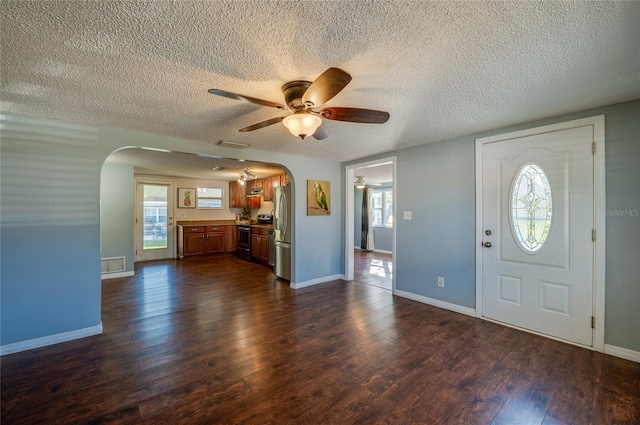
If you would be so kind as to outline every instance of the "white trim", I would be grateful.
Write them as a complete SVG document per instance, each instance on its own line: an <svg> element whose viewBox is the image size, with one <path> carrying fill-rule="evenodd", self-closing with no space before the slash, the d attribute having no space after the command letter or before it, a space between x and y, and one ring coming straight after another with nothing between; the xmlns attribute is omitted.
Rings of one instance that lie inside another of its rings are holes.
<svg viewBox="0 0 640 425"><path fill-rule="evenodd" d="M0 346L0 356L6 355L51 345L91 336L101 334L103 333L103 326L101 321L98 325L94 326L47 336Z"/></svg>
<svg viewBox="0 0 640 425"><path fill-rule="evenodd" d="M133 213L134 235L134 251L133 262L154 261L164 259L173 259L177 258L177 214L176 195L177 185L176 181L170 178L165 179L143 175L134 174L134 206ZM175 217L171 220L173 229L167 228L167 235L172 234L168 241L171 246L167 246L166 251L169 256L164 258L142 258L142 253L138 254L138 250L143 251L142 247L143 243L141 237L144 221L142 216L138 217L139 213L143 212L143 205L140 205L141 195L138 195L139 185L147 183L153 185L162 185L168 187L167 213L168 217ZM139 223L135 219L140 218Z"/></svg>
<svg viewBox="0 0 640 425"><path fill-rule="evenodd" d="M393 251L384 250L374 249L373 252L380 253L389 254L393 254Z"/></svg>
<svg viewBox="0 0 640 425"><path fill-rule="evenodd" d="M353 182L355 178L355 169L361 167L379 164L385 162L391 162L392 170L392 188L394 195L397 193L396 185L396 166L397 160L395 156L392 156L350 165L345 167L345 180L344 184L345 194L345 235L344 240L345 244L344 269L344 279L350 281L354 279L354 251L353 247L355 246L354 239L354 197ZM396 252L396 227L394 224L392 237L392 266L395 271L395 256L393 253ZM392 288L396 288L396 273L392 273ZM397 202L393 201L393 216L397 217L396 210L397 206Z"/></svg>
<svg viewBox="0 0 640 425"><path fill-rule="evenodd" d="M394 289L393 294L401 297L406 298L423 303L448 310L458 313L464 314L469 316L476 317L476 310L474 309L447 302L440 300L431 298L400 290Z"/></svg>
<svg viewBox="0 0 640 425"><path fill-rule="evenodd" d="M337 274L335 275L327 276L306 281L300 282L290 282L290 287L294 289L298 289L319 284L331 281L338 280L346 280L345 275L341 274Z"/></svg>
<svg viewBox="0 0 640 425"><path fill-rule="evenodd" d="M127 277L134 276L134 271L124 271L126 272L122 272L103 274L101 276L101 280L115 279L116 278Z"/></svg>
<svg viewBox="0 0 640 425"><path fill-rule="evenodd" d="M604 344L604 353L610 355L634 362L640 363L640 352L628 349L607 344Z"/></svg>
<svg viewBox="0 0 640 425"><path fill-rule="evenodd" d="M594 156L594 227L596 231L596 239L594 249L594 295L593 306L595 321L594 338L593 345L595 350L602 352L605 348L605 273L606 241L606 186L605 163L605 115L591 117L593 123L594 139L596 146L596 152Z"/></svg>
<svg viewBox="0 0 640 425"><path fill-rule="evenodd" d="M482 235L482 148L484 144L580 127L593 126L593 139L596 144L596 152L594 156L594 226L596 230L596 240L594 244L594 277L593 312L595 319L595 327L593 333L593 349L600 352L604 352L605 288L606 225L605 180L605 115L595 116L512 132L489 137L475 139L476 194L476 316L483 319L482 304L482 255L480 243Z"/></svg>

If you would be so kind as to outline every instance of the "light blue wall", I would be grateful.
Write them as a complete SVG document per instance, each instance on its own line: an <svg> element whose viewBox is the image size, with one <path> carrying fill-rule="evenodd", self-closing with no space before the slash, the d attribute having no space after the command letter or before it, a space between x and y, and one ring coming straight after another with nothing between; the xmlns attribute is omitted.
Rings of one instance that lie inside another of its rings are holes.
<svg viewBox="0 0 640 425"><path fill-rule="evenodd" d="M89 127L60 123L43 123L19 117L10 120L4 115L0 118L1 156L1 216L0 220L1 266L1 345L100 326L100 267L99 180L101 164L95 160L94 150L97 145L97 133Z"/></svg>
<svg viewBox="0 0 640 425"><path fill-rule="evenodd" d="M391 252L393 248L392 244L393 238L393 228L389 227L373 227L374 235L374 251L382 251Z"/></svg>
<svg viewBox="0 0 640 425"><path fill-rule="evenodd" d="M395 197L397 214L401 215L403 211L412 211L412 221L396 220L396 287L400 290L471 308L475 307L475 220L474 151L473 136L450 141L434 143L396 152L396 192ZM437 276L445 277L445 288L438 288Z"/></svg>
<svg viewBox="0 0 640 425"><path fill-rule="evenodd" d="M295 216L293 259L293 275L296 283L342 275L344 250L341 234L342 189L339 163L285 154L279 154L251 149L239 150L168 137L119 129L71 124L64 122L4 113L0 115L1 183L1 286L0 290L1 330L0 345L4 346L98 326L101 320L100 239L100 213L99 208L100 176L104 161L111 153L119 148L141 146L183 152L276 163L288 170L293 179ZM331 216L306 216L306 183L307 179L331 181L332 211ZM133 252L133 237L129 246L114 247L128 238L129 229L123 228L121 234L110 235L110 241L101 249Z"/></svg>
<svg viewBox="0 0 640 425"><path fill-rule="evenodd" d="M412 221L396 220L396 283L397 289L475 309L475 194L474 139L596 115L605 114L606 162L606 204L609 215L606 220L606 266L605 343L640 352L640 248L640 217L634 213L640 209L640 101L635 101L476 134L356 160L342 165L348 165L396 155L396 209L398 216L404 211L412 211ZM445 277L445 288L437 288L437 276Z"/></svg>
<svg viewBox="0 0 640 425"><path fill-rule="evenodd" d="M101 224L101 258L125 256L126 260L125 265L126 271L133 271L134 254L133 242L134 238L134 225L133 221L134 211L134 170L132 166L111 164L104 164L101 174L100 188Z"/></svg>

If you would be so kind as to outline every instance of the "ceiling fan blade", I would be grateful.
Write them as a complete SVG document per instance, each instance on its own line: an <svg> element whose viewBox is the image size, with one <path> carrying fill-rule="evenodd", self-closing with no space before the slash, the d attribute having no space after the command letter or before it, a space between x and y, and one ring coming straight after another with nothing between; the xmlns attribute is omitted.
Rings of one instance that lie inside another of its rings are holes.
<svg viewBox="0 0 640 425"><path fill-rule="evenodd" d="M225 97L237 100L269 107L285 110L289 109L285 105L265 100L242 95L218 89L210 89L207 91L211 94Z"/></svg>
<svg viewBox="0 0 640 425"><path fill-rule="evenodd" d="M375 110L356 108L334 107L327 107L317 111L322 117L332 120L363 123L372 123L379 124L384 123L388 120L390 116L388 112Z"/></svg>
<svg viewBox="0 0 640 425"><path fill-rule="evenodd" d="M329 134L327 130L325 125L321 124L316 130L313 134L312 137L316 139L317 140L321 140L325 139L329 137Z"/></svg>
<svg viewBox="0 0 640 425"><path fill-rule="evenodd" d="M278 118L274 118L264 121L260 122L250 126L243 128L238 131L243 132L247 132L257 130L280 122L286 117L276 117Z"/></svg>
<svg viewBox="0 0 640 425"><path fill-rule="evenodd" d="M323 105L341 91L352 79L351 75L338 68L329 68L314 81L308 88L302 97L302 101L310 107Z"/></svg>

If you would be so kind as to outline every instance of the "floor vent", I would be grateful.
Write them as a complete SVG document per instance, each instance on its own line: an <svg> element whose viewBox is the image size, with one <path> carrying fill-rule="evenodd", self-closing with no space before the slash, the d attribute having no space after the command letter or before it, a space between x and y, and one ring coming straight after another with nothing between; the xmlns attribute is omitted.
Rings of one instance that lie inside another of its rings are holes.
<svg viewBox="0 0 640 425"><path fill-rule="evenodd" d="M125 257L124 256L120 257L102 258L101 261L101 273L104 274L124 272L125 270Z"/></svg>

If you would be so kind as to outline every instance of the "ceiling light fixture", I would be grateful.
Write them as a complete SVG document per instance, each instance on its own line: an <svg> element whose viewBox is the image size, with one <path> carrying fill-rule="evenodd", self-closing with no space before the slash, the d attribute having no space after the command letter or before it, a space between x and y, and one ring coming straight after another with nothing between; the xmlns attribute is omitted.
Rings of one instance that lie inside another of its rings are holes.
<svg viewBox="0 0 640 425"><path fill-rule="evenodd" d="M357 189L362 190L365 188L365 177L363 176L355 176L356 179L355 186Z"/></svg>
<svg viewBox="0 0 640 425"><path fill-rule="evenodd" d="M307 110L298 110L292 115L287 116L283 119L283 123L292 134L303 139L307 136L313 135L322 122L321 118L315 115L313 115Z"/></svg>
<svg viewBox="0 0 640 425"><path fill-rule="evenodd" d="M238 180L237 180L240 185L244 185L247 180L253 180L257 178L256 174L252 172L250 168L246 168L240 171Z"/></svg>

